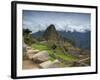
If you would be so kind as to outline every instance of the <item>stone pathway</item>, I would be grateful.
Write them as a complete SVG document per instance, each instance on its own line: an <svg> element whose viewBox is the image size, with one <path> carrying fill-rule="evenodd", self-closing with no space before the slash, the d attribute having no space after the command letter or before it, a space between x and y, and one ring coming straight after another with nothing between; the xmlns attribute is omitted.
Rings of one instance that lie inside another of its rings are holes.
<svg viewBox="0 0 100 80"><path fill-rule="evenodd" d="M23 60L23 63L22 68L25 69L39 69L39 68L38 64L37 64L30 60Z"/></svg>
<svg viewBox="0 0 100 80"><path fill-rule="evenodd" d="M22 69L39 69L39 68L38 64L33 61L32 60L33 55L39 52L39 50L33 49L31 47L27 46L26 49L26 55L25 55L23 60L22 63Z"/></svg>
<svg viewBox="0 0 100 80"><path fill-rule="evenodd" d="M46 68L58 68L59 66L59 61L58 60L50 61L49 60L50 56L49 58L49 53L48 52L44 50L45 51L40 51L36 49L30 48L32 47L27 46L26 48L25 57L24 55L23 60L22 69L33 69Z"/></svg>

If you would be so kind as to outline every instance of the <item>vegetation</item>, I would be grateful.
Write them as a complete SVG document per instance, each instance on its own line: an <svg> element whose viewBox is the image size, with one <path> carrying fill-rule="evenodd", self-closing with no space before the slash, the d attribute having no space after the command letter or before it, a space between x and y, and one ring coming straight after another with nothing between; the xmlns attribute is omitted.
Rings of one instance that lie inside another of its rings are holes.
<svg viewBox="0 0 100 80"><path fill-rule="evenodd" d="M78 57L71 55L67 53L66 54L66 55L62 53L60 48L56 48L55 50L51 49L45 44L40 44L42 43L38 44L40 43L36 43L31 46L34 48L40 50L40 51L45 50L49 53L50 57L50 60L53 61L56 59L57 59L63 62L68 62L71 63L79 59L78 58ZM64 65L65 67L64 63L62 63ZM67 65L68 65L68 64L67 63Z"/></svg>
<svg viewBox="0 0 100 80"><path fill-rule="evenodd" d="M28 29L23 29L23 34L24 42L29 45L30 45L36 42L35 38L34 40L31 34L33 32Z"/></svg>
<svg viewBox="0 0 100 80"><path fill-rule="evenodd" d="M61 36L56 30L54 25L52 23L45 31L42 37L34 37L34 35L32 35L32 31L28 29L23 29L23 34L24 42L28 45L29 45L33 48L37 49L41 51L45 50L46 51L49 53L50 59L48 60L55 61L53 60L57 59L61 62L61 66L65 67L68 66L75 66L77 62L78 61L82 58L79 57L80 53L82 53L80 48L75 47L75 45L74 40L67 39ZM86 60L88 61L85 61L86 64L90 65L90 60ZM84 55L86 56L87 55L88 58L88 55L87 54ZM80 66L80 64L76 65L79 66ZM84 56L83 53L82 56ZM88 52L84 52L86 53Z"/></svg>

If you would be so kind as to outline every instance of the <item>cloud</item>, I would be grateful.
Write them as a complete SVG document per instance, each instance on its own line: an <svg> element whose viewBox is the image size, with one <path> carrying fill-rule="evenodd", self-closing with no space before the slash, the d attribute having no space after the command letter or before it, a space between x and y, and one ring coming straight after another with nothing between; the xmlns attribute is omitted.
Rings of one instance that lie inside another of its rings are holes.
<svg viewBox="0 0 100 80"><path fill-rule="evenodd" d="M91 24L90 21L90 17L91 15L87 13L77 13L65 12L67 13L63 12L55 12L39 11L30 11L24 10L23 13L23 28L27 28L31 29L33 33L38 31L41 30L45 30L50 24L54 24L57 30L60 30L73 31L83 32L87 30L90 30L91 26L89 25Z"/></svg>

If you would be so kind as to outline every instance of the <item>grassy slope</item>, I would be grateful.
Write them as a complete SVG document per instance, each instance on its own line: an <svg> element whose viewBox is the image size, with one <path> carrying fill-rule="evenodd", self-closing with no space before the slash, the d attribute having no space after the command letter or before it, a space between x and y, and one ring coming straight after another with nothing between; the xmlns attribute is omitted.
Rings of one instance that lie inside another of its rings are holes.
<svg viewBox="0 0 100 80"><path fill-rule="evenodd" d="M64 60L65 61L73 62L73 61L77 60L77 57L73 56L69 54L66 55L64 54L58 49L55 50L55 53L46 46L45 44L36 43L32 45L32 47L41 51L44 50L48 51L48 53L52 55L52 54L55 55L55 56L60 58ZM52 58L51 56L50 60L54 60L53 56Z"/></svg>

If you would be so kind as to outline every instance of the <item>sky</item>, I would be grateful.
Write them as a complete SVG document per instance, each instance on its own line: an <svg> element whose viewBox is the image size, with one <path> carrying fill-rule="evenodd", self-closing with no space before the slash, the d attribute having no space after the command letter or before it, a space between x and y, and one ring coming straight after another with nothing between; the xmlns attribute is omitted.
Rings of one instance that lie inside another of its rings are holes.
<svg viewBox="0 0 100 80"><path fill-rule="evenodd" d="M27 10L23 10L22 17L22 24L23 28L28 28L34 33L38 31L41 31L46 29L50 24L54 24L56 29L58 30L71 31L85 32L86 30L90 30L91 28L90 21L91 15L88 13L80 13L64 12L59 12L43 11L39 11Z"/></svg>

